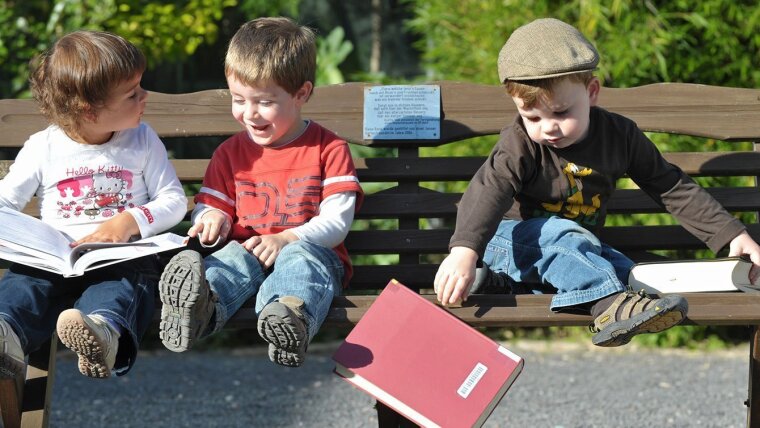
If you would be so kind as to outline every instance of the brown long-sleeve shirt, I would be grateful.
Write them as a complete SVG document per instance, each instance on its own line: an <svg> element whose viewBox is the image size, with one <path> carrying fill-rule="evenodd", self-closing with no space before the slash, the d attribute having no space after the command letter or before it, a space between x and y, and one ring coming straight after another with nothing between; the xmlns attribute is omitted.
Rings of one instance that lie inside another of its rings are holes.
<svg viewBox="0 0 760 428"><path fill-rule="evenodd" d="M450 242L450 247L463 246L473 249L482 257L487 243L492 237L502 218L521 220L554 215L573 220L595 233L604 225L608 202L618 179L626 175L659 204L664 207L691 233L717 252L743 231L745 226L724 209L717 201L680 169L666 161L656 147L638 128L632 120L597 107L591 107L588 135L582 140L561 150L535 143L527 135L519 115L513 123L502 130L500 138L486 161L474 176L459 205L455 232Z"/></svg>

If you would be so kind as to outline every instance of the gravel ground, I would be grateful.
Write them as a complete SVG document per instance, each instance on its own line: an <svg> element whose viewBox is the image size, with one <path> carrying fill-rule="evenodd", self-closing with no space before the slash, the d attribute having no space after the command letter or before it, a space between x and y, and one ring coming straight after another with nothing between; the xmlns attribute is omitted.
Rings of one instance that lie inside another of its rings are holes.
<svg viewBox="0 0 760 428"><path fill-rule="evenodd" d="M77 373L75 357L69 351L59 354L50 423L53 427L374 427L377 423L373 399L333 374L330 356L338 343L312 346L306 365L299 369L282 368L269 362L262 347L177 354L166 351L142 351L134 368L127 376L102 381L89 379ZM570 344L520 342L506 346L527 360L523 372L486 423L486 427L742 427L746 425L747 367L747 346L725 351L698 352L638 349L631 345L614 349L602 349Z"/></svg>

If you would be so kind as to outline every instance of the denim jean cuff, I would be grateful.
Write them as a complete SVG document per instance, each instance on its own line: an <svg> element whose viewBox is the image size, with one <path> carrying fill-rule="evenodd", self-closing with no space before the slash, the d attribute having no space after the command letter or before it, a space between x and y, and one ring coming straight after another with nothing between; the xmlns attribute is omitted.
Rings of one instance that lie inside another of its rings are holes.
<svg viewBox="0 0 760 428"><path fill-rule="evenodd" d="M613 294L625 291L625 286L611 281L604 286L591 289L565 292L554 296L551 303L550 308L553 312L563 308L596 301Z"/></svg>

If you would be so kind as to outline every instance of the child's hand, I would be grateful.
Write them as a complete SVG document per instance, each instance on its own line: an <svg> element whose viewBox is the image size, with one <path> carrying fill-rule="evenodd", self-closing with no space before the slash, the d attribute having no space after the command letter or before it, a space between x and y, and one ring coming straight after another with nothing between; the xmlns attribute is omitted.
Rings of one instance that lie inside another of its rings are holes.
<svg viewBox="0 0 760 428"><path fill-rule="evenodd" d="M198 236L201 243L207 245L212 245L226 240L231 229L231 225L228 217L223 212L216 210L212 210L203 214L201 221L192 226L188 231L188 235L192 238Z"/></svg>
<svg viewBox="0 0 760 428"><path fill-rule="evenodd" d="M92 233L70 244L72 248L80 244L88 242L127 242L132 236L140 234L139 226L133 216L127 212L123 212L103 223Z"/></svg>
<svg viewBox="0 0 760 428"><path fill-rule="evenodd" d="M736 256L747 255L753 263L753 266L750 271L749 276L750 282L754 284L760 275L760 247L750 236L746 231L744 231L730 242L729 249L729 256Z"/></svg>
<svg viewBox="0 0 760 428"><path fill-rule="evenodd" d="M466 301L469 293L469 290L475 278L476 265L478 258L477 253L472 249L465 247L453 247L450 253L442 262L435 276L434 285L438 300L444 305L455 304L458 300Z"/></svg>
<svg viewBox="0 0 760 428"><path fill-rule="evenodd" d="M296 235L289 231L284 231L277 234L269 235L254 236L245 241L242 245L256 257L265 269L267 269L272 266L283 247L289 243L299 239Z"/></svg>

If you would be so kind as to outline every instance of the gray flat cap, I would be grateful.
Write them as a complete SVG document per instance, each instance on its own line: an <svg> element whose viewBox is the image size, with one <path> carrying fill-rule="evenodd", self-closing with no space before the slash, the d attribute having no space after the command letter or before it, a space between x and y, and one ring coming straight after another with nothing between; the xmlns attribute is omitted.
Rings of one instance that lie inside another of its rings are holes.
<svg viewBox="0 0 760 428"><path fill-rule="evenodd" d="M591 43L574 27L557 19L549 18L536 20L519 28L512 33L500 51L498 59L498 71L501 84L508 80L533 80L560 76L584 71L595 70L599 60L599 54Z"/></svg>

